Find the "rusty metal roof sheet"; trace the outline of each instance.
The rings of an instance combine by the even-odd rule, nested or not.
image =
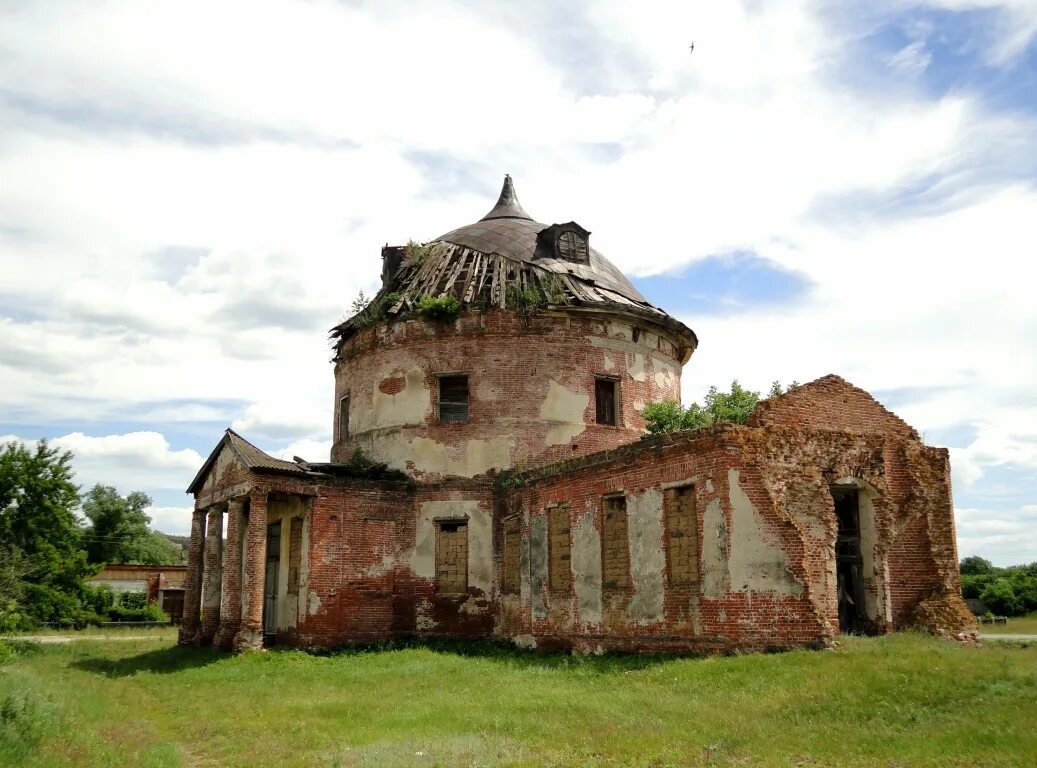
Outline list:
[[[188,493],[193,493],[201,487],[208,472],[225,446],[229,447],[239,461],[248,469],[262,469],[301,475],[306,474],[306,470],[298,464],[273,457],[259,449],[232,430],[228,428],[222,438],[198,472],[187,490]]]
[[[493,209],[479,221],[459,228],[435,238],[432,242],[449,242],[488,254],[498,254],[509,259],[533,265],[548,272],[564,275],[574,275],[593,286],[597,284],[641,305],[648,305],[647,300],[611,262],[593,248],[589,249],[589,265],[553,258],[535,258],[538,234],[549,226],[533,220],[520,205],[510,176],[506,176],[499,200]]]
[[[391,249],[403,253],[378,295],[366,309],[332,329],[337,348],[359,328],[379,317],[390,317],[413,311],[423,298],[453,296],[463,304],[509,308],[529,290],[540,293],[552,307],[568,306],[600,309],[617,308],[657,322],[683,338],[689,357],[699,341],[692,330],[649,302],[612,263],[594,249],[588,247],[588,264],[557,258],[538,246],[538,237],[548,226],[533,220],[520,205],[510,176],[506,176],[498,201],[492,210],[478,221],[440,236],[422,246]],[[573,222],[562,226],[581,228]],[[383,302],[392,295],[392,304]]]

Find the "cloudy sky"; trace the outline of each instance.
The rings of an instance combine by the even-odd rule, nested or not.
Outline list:
[[[75,452],[79,481],[148,491],[160,529],[184,533],[189,524],[186,486],[227,425],[276,454],[326,460],[332,421],[332,373],[326,331],[344,316],[357,292],[377,289],[381,244],[426,240],[478,218],[491,207],[505,172],[512,173],[523,205],[541,222],[577,220],[593,232],[594,245],[634,278],[645,294],[696,329],[702,344],[684,373],[686,400],[734,377],[754,388],[836,372],[871,391],[952,455],[960,554],[980,554],[1002,564],[1037,560],[1037,197],[1037,7],[1035,0],[877,0],[867,3],[746,0],[455,2],[5,2],[0,5],[0,436],[49,439]]]

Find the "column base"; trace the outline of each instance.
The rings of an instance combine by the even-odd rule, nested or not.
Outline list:
[[[213,646],[226,650],[230,650],[234,648],[235,639],[240,629],[240,623],[221,624],[216,633],[213,639]]]
[[[207,617],[203,615],[203,618],[198,635],[200,644],[207,645],[212,644],[219,627],[219,615],[216,611],[216,615]]]
[[[261,627],[250,627],[242,626],[234,638],[233,645],[233,649],[236,653],[240,653],[248,651],[261,651],[263,648],[263,633]]]
[[[199,645],[199,627],[182,624],[178,632],[178,645],[183,646],[195,646]]]

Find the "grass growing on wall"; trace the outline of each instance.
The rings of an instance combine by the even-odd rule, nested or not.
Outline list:
[[[206,649],[176,649],[169,631],[143,641],[110,642],[95,640],[18,652],[0,666],[0,714],[0,764],[32,766],[377,766],[390,765],[729,766],[1033,766],[1037,755],[1037,648],[992,645],[976,650],[912,634],[875,639],[848,639],[839,651],[705,658],[541,656],[487,647],[461,652],[459,646],[421,647],[315,656],[288,650],[234,657]]]

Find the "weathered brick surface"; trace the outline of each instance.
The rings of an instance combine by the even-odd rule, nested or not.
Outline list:
[[[680,368],[676,348],[663,329],[606,318],[552,315],[524,319],[515,312],[497,310],[484,313],[467,313],[451,324],[413,320],[368,328],[351,338],[336,364],[336,403],[347,393],[350,398],[350,426],[348,439],[337,433],[331,459],[346,462],[357,445],[376,458],[424,480],[451,474],[470,476],[495,468],[531,465],[601,450],[638,440],[645,426],[638,409],[647,401],[680,398]],[[468,423],[439,423],[437,407],[437,373],[468,373],[470,399]],[[617,376],[620,395],[619,426],[596,425],[595,376]],[[563,427],[565,420],[576,418],[576,427]]]
[[[222,545],[223,507],[213,506],[208,511],[204,553],[201,618],[199,640],[202,644],[211,644],[220,623],[220,612],[222,573]]]
[[[240,628],[242,592],[241,575],[243,547],[244,519],[244,502],[241,498],[229,500],[226,527],[226,542],[223,561],[219,626],[212,644],[225,648],[232,648],[234,637]]]
[[[749,420],[749,426],[789,426],[826,431],[841,430],[853,433],[882,434],[916,440],[920,438],[916,430],[880,404],[866,391],[854,386],[838,376],[830,374],[815,381],[802,385],[783,395],[766,399],[759,404]]]
[[[235,650],[254,650],[262,647],[263,635],[263,614],[267,532],[267,500],[269,489],[262,485],[255,485],[249,495],[249,507],[245,539],[245,575],[244,596],[240,628],[234,639],[233,644]]]
[[[200,626],[201,598],[204,561],[204,547],[206,523],[206,510],[196,507],[192,516],[192,524],[187,555],[187,572],[185,579],[184,612],[181,626],[178,632],[178,641],[182,646],[197,643]]]
[[[233,554],[227,554],[218,645],[236,628],[235,648],[256,648],[262,643],[267,523],[282,521],[275,624],[277,641],[311,648],[386,640],[400,634],[506,638],[543,648],[711,651],[828,645],[839,631],[834,488],[855,490],[859,505],[864,628],[883,633],[919,620],[955,624],[960,601],[947,451],[923,446],[914,430],[863,391],[832,375],[761,403],[748,424],[642,439],[638,407],[651,400],[679,397],[680,365],[666,331],[609,315],[547,313],[531,318],[496,309],[440,325],[418,320],[373,326],[352,336],[336,363],[336,403],[349,396],[349,435],[337,434],[331,457],[345,463],[357,447],[408,476],[322,467],[248,470],[233,454],[220,454],[195,496],[199,508],[250,496],[247,528],[227,535],[243,537],[244,583],[234,584]],[[467,375],[470,397],[467,423],[439,423],[437,404],[439,374]],[[594,381],[600,375],[619,380],[619,426],[595,425]],[[200,589],[203,531],[196,523],[189,554],[188,599]],[[184,642],[199,634],[185,613]]]

